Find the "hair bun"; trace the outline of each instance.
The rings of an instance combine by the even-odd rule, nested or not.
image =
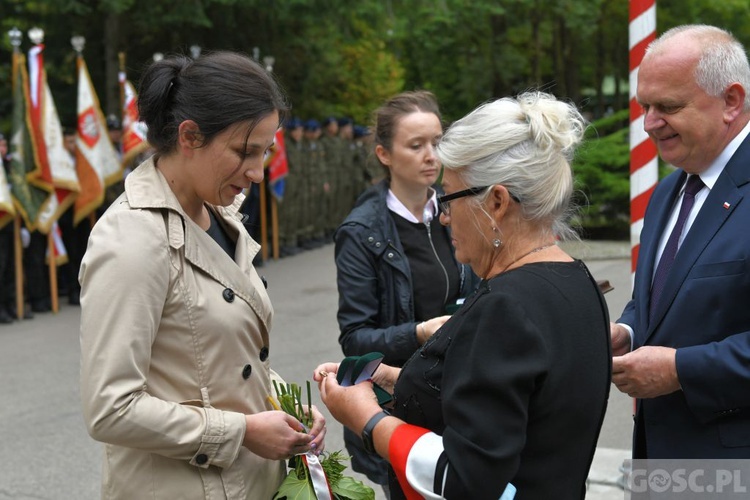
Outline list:
[[[529,128],[529,134],[537,145],[543,149],[553,149],[561,152],[570,160],[576,147],[583,139],[585,127],[585,121],[577,109],[572,104],[557,100],[554,96],[543,92],[528,92],[518,96],[518,103],[526,118]]]

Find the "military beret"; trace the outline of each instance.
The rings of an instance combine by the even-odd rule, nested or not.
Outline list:
[[[295,118],[291,118],[285,123],[285,127],[287,130],[291,130],[297,128],[303,127],[304,125],[301,119],[294,117]]]
[[[363,126],[359,125],[355,125],[353,128],[353,134],[354,138],[358,138],[366,136],[370,134],[370,131],[368,127]]]

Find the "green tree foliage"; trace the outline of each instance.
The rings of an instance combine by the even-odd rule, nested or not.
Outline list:
[[[580,223],[587,237],[615,237],[625,239],[629,233],[629,127],[629,110],[622,110],[610,116],[593,122],[587,130],[585,143],[578,150],[573,166],[577,187],[577,203],[580,208]]]
[[[292,101],[294,115],[304,118],[347,115],[364,124],[383,99],[401,90],[423,88],[437,94],[446,122],[453,121],[487,100],[537,87],[572,101],[593,118],[628,108],[628,2],[621,0],[343,0],[197,0],[183,1],[147,0],[0,0],[0,131],[9,132],[11,108],[10,46],[6,32],[15,25],[25,33],[34,25],[45,29],[45,60],[51,88],[64,125],[75,124],[75,56],[69,42],[72,35],[86,36],[84,55],[105,112],[119,114],[118,53],[124,53],[127,77],[136,83],[155,52],[189,54],[192,44],[207,50],[228,49],[274,57],[273,70]],[[575,169],[590,207],[582,220],[590,226],[628,224],[628,166],[627,121],[614,119],[622,127],[603,132],[601,122],[597,122],[597,133],[583,148]],[[721,26],[733,32],[746,46],[750,46],[750,4],[745,0],[656,0],[658,32],[679,24],[699,22]],[[26,51],[31,46],[26,36],[21,50]]]

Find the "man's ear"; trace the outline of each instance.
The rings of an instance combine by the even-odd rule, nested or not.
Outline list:
[[[204,137],[197,124],[191,120],[185,120],[179,125],[178,132],[178,145],[180,149],[194,150],[202,146],[204,142]]]
[[[727,87],[724,93],[724,118],[727,123],[734,121],[744,110],[744,103],[746,95],[746,89],[743,88],[741,84],[736,82]]]

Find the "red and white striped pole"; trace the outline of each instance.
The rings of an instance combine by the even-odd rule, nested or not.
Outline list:
[[[636,94],[638,71],[647,46],[656,37],[656,0],[629,0],[629,88],[630,100],[629,104],[630,114],[630,166],[631,250],[631,280],[634,275],[637,262],[640,243],[640,235],[647,204],[658,180],[658,163],[656,146],[644,131],[644,119],[643,110],[636,100]]]

